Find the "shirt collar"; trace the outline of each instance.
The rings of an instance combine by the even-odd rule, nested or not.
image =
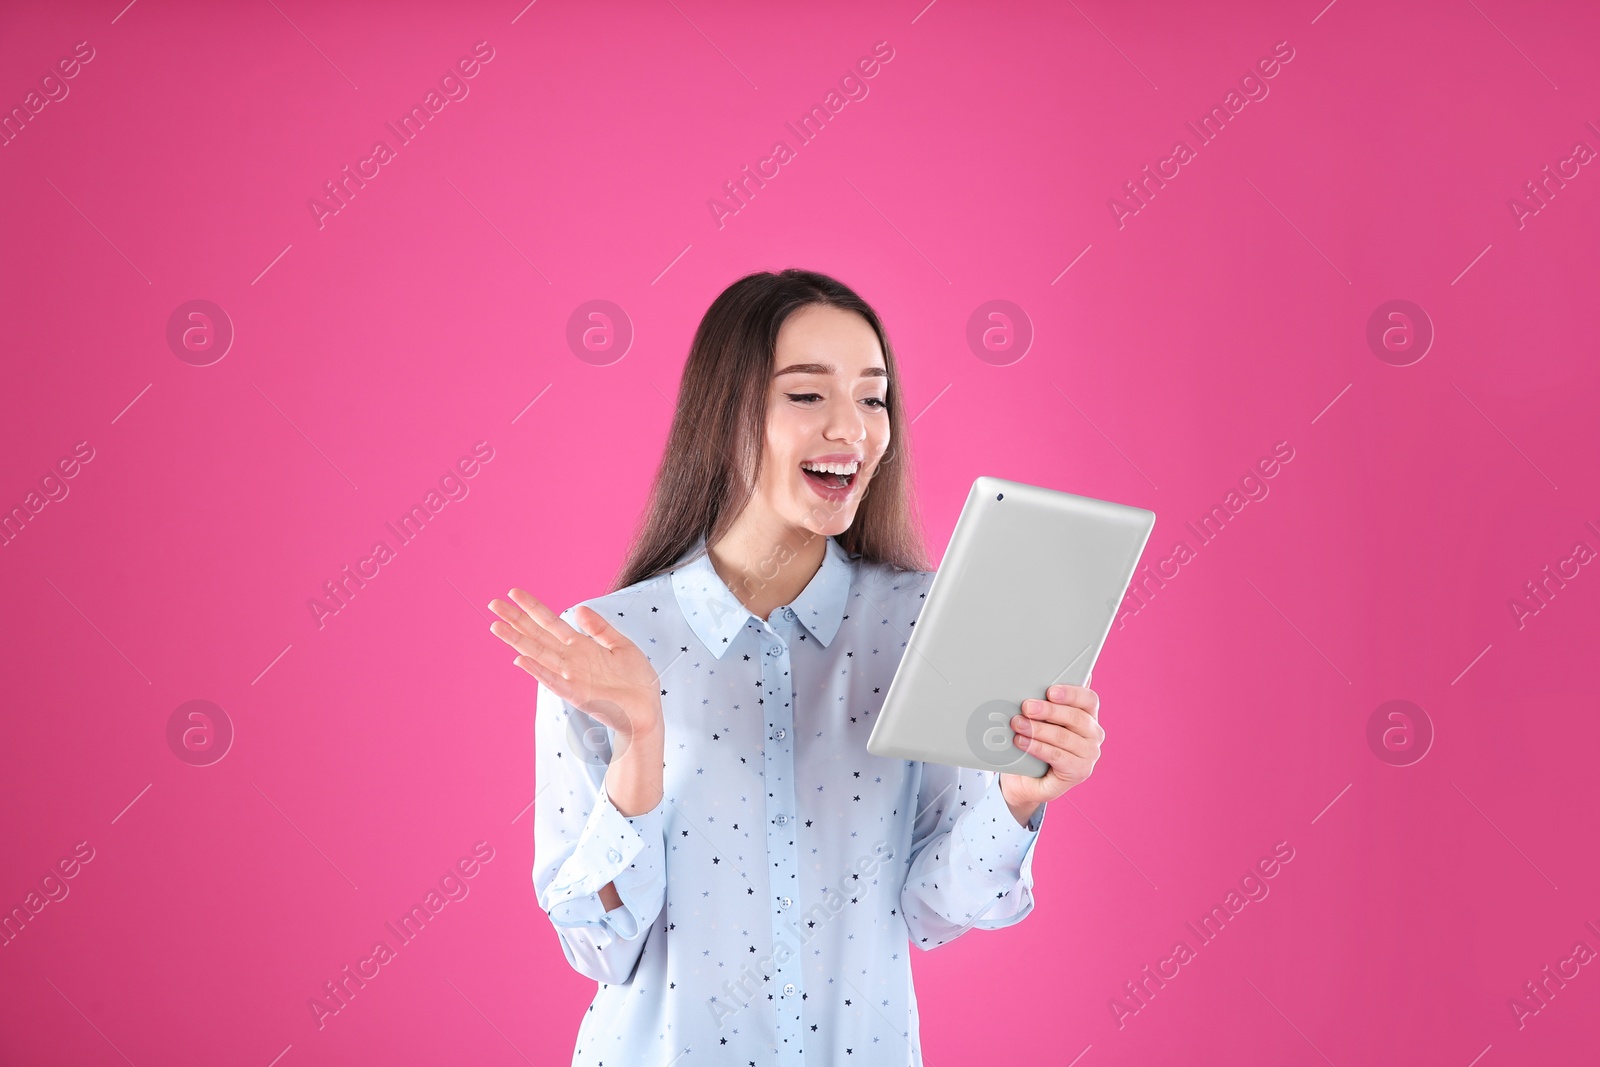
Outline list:
[[[695,635],[719,660],[753,613],[730,591],[712,566],[703,535],[671,570],[672,585],[680,609]],[[831,642],[841,623],[851,582],[852,565],[845,551],[832,536],[827,538],[823,562],[807,586],[790,604],[795,618],[825,647]]]

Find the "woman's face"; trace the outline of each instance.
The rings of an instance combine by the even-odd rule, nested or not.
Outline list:
[[[791,314],[780,329],[769,393],[764,456],[751,504],[766,509],[778,528],[799,527],[827,537],[847,530],[891,439],[887,406],[887,373],[876,333],[860,314],[822,305],[811,305]],[[837,474],[807,472],[818,465],[833,466]]]

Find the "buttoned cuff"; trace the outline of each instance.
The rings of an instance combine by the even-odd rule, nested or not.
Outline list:
[[[1009,884],[1018,879],[1036,841],[1048,804],[1041,804],[1026,826],[1018,824],[1002,793],[998,773],[986,791],[961,821],[960,830],[971,862],[978,873],[995,882]]]
[[[626,905],[608,911],[597,893],[575,898],[554,906],[548,912],[553,924],[559,927],[590,927],[600,931],[608,931],[610,936],[596,934],[596,946],[603,949],[614,937],[629,941],[637,938],[641,928],[636,918]]]
[[[572,855],[560,866],[546,891],[545,907],[552,920],[561,925],[607,925],[620,937],[631,940],[641,933],[640,915],[648,914],[653,918],[665,889],[664,852],[664,799],[650,811],[631,817],[617,811],[603,785]],[[607,911],[597,894],[608,882],[613,884],[624,907]]]

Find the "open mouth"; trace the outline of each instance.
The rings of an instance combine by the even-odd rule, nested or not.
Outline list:
[[[850,489],[858,475],[859,466],[856,462],[842,464],[818,464],[817,467],[830,469],[815,469],[805,464],[800,465],[802,472],[815,487],[831,494]]]

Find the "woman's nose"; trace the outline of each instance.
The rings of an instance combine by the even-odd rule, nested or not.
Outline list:
[[[866,424],[864,419],[854,406],[855,400],[847,400],[848,407],[840,408],[837,404],[831,412],[826,436],[852,444],[863,439],[866,433]]]

